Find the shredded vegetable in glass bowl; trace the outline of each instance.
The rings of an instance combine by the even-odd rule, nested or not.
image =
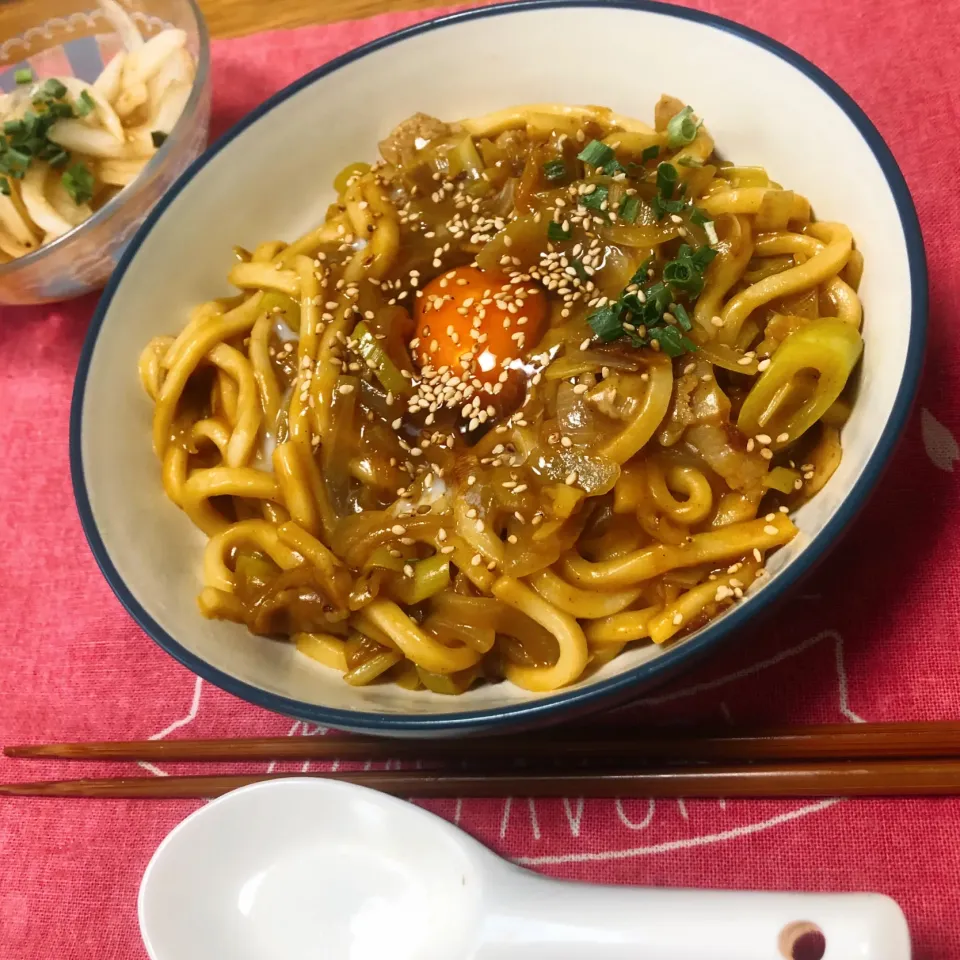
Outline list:
[[[192,0],[170,0],[124,5],[115,0],[100,0],[97,9],[51,19],[0,46],[0,65],[9,64],[0,78],[0,278],[0,302],[18,303],[60,299],[95,289],[107,279],[126,240],[169,183],[204,146],[209,112],[206,35]],[[44,4],[30,5],[33,13],[44,11]]]

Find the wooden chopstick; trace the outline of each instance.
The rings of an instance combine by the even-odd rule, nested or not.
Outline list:
[[[493,739],[393,740],[340,736],[202,740],[162,740],[12,745],[2,751],[9,757],[40,759],[175,762],[223,761],[228,762],[302,760],[420,760],[425,762],[530,760],[578,762],[595,761],[635,762],[647,760],[686,762],[887,758],[960,757],[960,721],[814,725],[724,734],[662,732],[626,737],[598,733],[589,738],[554,734],[520,735]]]
[[[607,797],[630,796],[669,798],[916,796],[960,794],[960,760],[932,760],[902,760],[674,768],[636,772],[600,772],[481,775],[422,771],[247,774],[153,778],[149,777],[74,780],[0,785],[0,796],[131,798],[209,798],[260,781],[302,776],[319,777],[357,784],[399,796],[420,798],[497,797]]]

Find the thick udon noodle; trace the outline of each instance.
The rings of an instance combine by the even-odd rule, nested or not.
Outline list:
[[[203,615],[243,622],[255,633],[292,639],[300,650],[358,684],[388,680],[450,694],[502,677],[530,691],[549,691],[577,681],[634,643],[664,643],[697,629],[744,596],[764,574],[765,557],[797,534],[788,512],[822,488],[841,460],[839,430],[850,408],[841,394],[860,353],[859,255],[845,225],[813,221],[807,200],[771,181],[763,169],[720,162],[705,126],[673,130],[682,104],[665,96],[658,105],[656,128],[600,109],[535,104],[449,125],[418,114],[380,145],[384,160],[345,168],[324,222],[292,243],[265,241],[251,253],[238,248],[230,279],[241,293],[196,307],[180,336],[152,340],[140,358],[140,377],[155,406],[153,437],[166,493],[208,536],[199,604]],[[657,337],[629,323],[611,343],[595,332],[596,312],[632,294],[638,310],[659,276],[701,257],[702,280],[671,288]],[[589,147],[603,168],[577,157]]]

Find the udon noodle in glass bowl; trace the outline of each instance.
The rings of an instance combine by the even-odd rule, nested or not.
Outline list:
[[[866,119],[823,76],[788,52],[697,15],[613,8],[591,9],[613,33],[647,30],[739,63],[754,57],[781,86],[769,98],[736,69],[721,97],[707,75],[684,79],[683,100],[657,95],[667,66],[647,63],[638,82],[616,74],[581,84],[523,56],[512,37],[535,34],[549,16],[555,44],[575,44],[583,8],[534,6],[470,13],[389,38],[307,78],[270,102],[185,177],[145,229],[107,294],[80,369],[72,450],[80,511],[101,565],[131,611],[159,642],[198,672],[259,703],[335,725],[374,731],[466,730],[559,717],[574,706],[608,702],[674,671],[778,595],[833,541],[887,455],[913,388],[922,327],[922,259],[908,196],[886,149]],[[438,92],[428,78],[453,66],[459,51],[492,38],[515,69],[481,93],[465,78]],[[268,143],[290,142],[299,129],[299,147],[280,158],[270,191],[247,187],[235,202],[203,188],[266,162]],[[818,159],[789,149],[799,138],[858,156],[859,174],[821,179]],[[140,382],[119,427],[103,430],[95,412],[108,396]],[[402,65],[406,82],[368,112],[372,79]],[[137,281],[155,270],[172,280],[146,300]],[[198,247],[187,255],[174,237],[185,230]],[[788,119],[772,105],[789,94],[795,107]],[[324,98],[331,82],[349,93],[334,104]],[[339,134],[328,141],[306,132],[318,124]],[[739,118],[763,115],[763,137]]]

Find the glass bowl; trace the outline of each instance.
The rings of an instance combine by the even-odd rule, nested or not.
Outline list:
[[[162,29],[174,26],[187,34],[187,48],[197,63],[193,87],[180,117],[169,136],[134,181],[79,226],[32,253],[0,265],[0,304],[33,304],[73,298],[102,287],[114,269],[128,241],[167,188],[204,149],[207,139],[211,98],[209,43],[203,16],[194,0],[117,0],[147,39]],[[16,70],[29,67],[40,80],[53,76],[74,76],[91,83],[123,44],[96,0],[16,0],[2,4],[0,15],[0,92],[14,89]]]

